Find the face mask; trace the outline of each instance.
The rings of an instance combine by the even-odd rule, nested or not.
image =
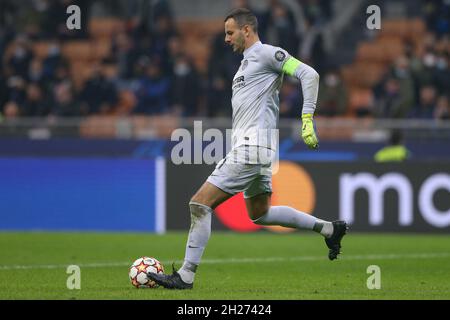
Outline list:
[[[426,67],[433,67],[435,65],[436,61],[435,56],[432,54],[426,54],[423,59],[423,62]]]
[[[55,56],[59,55],[60,51],[59,47],[57,46],[51,46],[49,49],[49,55],[51,56]]]
[[[447,62],[445,58],[439,58],[436,63],[436,67],[440,70],[445,70],[447,67]]]
[[[395,75],[400,78],[405,78],[408,74],[407,70],[402,68],[396,68],[395,71]]]
[[[339,80],[336,76],[331,74],[326,76],[325,81],[326,85],[330,87],[334,87],[338,85],[339,81]]]
[[[190,71],[190,68],[188,64],[184,63],[179,63],[175,65],[174,73],[178,76],[183,76],[187,75]]]
[[[289,24],[287,19],[285,18],[278,18],[274,21],[274,25],[278,28],[284,28],[288,26]]]
[[[15,51],[14,53],[15,57],[19,58],[23,58],[24,57],[26,53],[25,49],[21,48],[23,47],[18,47]]]

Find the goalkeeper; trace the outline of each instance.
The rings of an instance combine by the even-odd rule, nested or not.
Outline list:
[[[278,94],[285,74],[295,77],[301,81],[304,100],[302,112],[302,124],[301,135],[306,145],[312,149],[317,149],[319,145],[313,122],[313,116],[316,106],[319,82],[319,76],[314,69],[291,56],[282,48],[260,43],[257,31],[257,20],[253,13],[246,9],[239,8],[232,11],[225,19],[225,42],[233,47],[233,51],[243,54],[243,59],[232,83],[232,107],[233,111],[232,122],[232,149],[217,165],[215,169],[189,202],[191,225],[187,242],[184,262],[181,268],[169,275],[149,273],[148,277],[164,287],[174,289],[192,289],[196,271],[211,233],[211,217],[216,207],[237,193],[243,192],[248,214],[254,223],[260,225],[276,225],[314,231],[324,236],[330,260],[336,259],[341,250],[341,240],[348,228],[344,221],[327,222],[288,206],[271,206],[270,202],[272,190],[271,179],[272,161],[275,157],[277,137],[276,131],[279,111],[279,101]]]

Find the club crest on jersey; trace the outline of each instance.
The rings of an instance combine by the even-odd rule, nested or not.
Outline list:
[[[275,55],[275,59],[278,61],[282,62],[286,57],[285,53],[280,50],[276,52]]]
[[[245,69],[248,65],[248,60],[244,60],[242,64],[241,70],[244,71]]]

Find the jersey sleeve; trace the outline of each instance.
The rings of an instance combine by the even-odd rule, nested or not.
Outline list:
[[[287,51],[279,47],[267,46],[264,50],[264,57],[266,64],[270,70],[271,70],[278,73],[282,73],[283,71],[283,67],[286,61],[291,57]]]

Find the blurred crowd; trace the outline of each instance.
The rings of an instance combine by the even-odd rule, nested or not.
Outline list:
[[[82,19],[82,30],[67,30],[66,25],[66,7],[76,3],[82,10],[82,17],[89,17],[93,1],[85,0],[30,0],[26,9],[11,0],[2,0],[0,14],[0,110],[5,118],[41,116],[85,116],[95,114],[115,114],[119,113],[153,115],[158,114],[171,114],[179,116],[231,116],[231,81],[241,62],[241,56],[233,53],[225,44],[223,31],[214,36],[210,45],[210,54],[206,72],[201,72],[185,50],[186,44],[177,28],[170,3],[164,0],[150,1],[132,0],[124,2],[117,0],[96,0],[114,14],[121,14],[126,21],[125,27],[113,35],[108,55],[101,60],[93,62],[90,77],[79,86],[74,83],[71,65],[62,52],[62,44],[68,41],[89,38],[87,19]],[[376,117],[450,119],[449,95],[450,79],[449,6],[446,1],[424,1],[424,16],[429,32],[421,51],[411,47],[405,55],[398,58],[383,78],[373,89],[375,99],[372,105],[362,108],[358,114]],[[266,10],[257,13],[261,40],[283,48],[315,68],[321,76],[318,113],[324,116],[342,116],[347,114],[348,93],[339,68],[327,61],[320,29],[334,17],[330,0],[296,0],[296,6],[289,6],[282,1],[271,0]],[[299,117],[302,103],[301,88],[296,80],[286,79],[280,93],[280,117]],[[33,51],[33,43],[44,40],[51,44],[45,58],[39,60]],[[124,92],[129,94],[131,107],[124,109],[119,107],[123,102]],[[247,1],[231,1],[231,7],[251,7]],[[105,70],[113,64],[118,72],[112,76]]]
[[[387,73],[379,83],[374,87],[375,100],[376,102],[372,112],[378,117],[387,118],[402,118],[443,119],[450,119],[450,107],[449,103],[450,85],[450,45],[449,38],[437,38],[436,33],[429,33],[425,42],[425,46],[417,48],[416,50],[407,50],[406,54],[397,58]]]

